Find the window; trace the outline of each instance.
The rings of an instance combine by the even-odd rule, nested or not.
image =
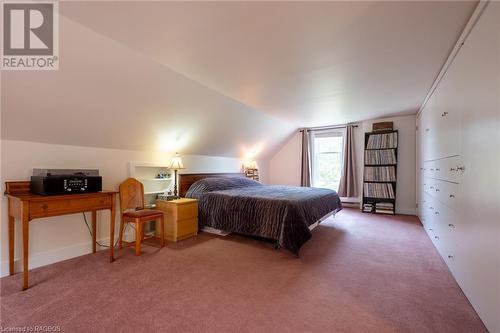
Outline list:
[[[327,188],[337,191],[339,186],[342,171],[343,151],[343,131],[333,131],[325,133],[318,133],[314,135],[313,140],[312,177],[314,187]]]

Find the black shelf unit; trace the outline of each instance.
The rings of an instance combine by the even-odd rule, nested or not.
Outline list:
[[[399,135],[398,130],[386,130],[382,131],[365,132],[364,149],[365,153],[364,154],[363,183],[363,189],[362,212],[366,213],[389,214],[394,215],[396,210],[396,190],[397,178],[398,150]],[[388,181],[376,180],[365,180],[365,173],[366,167],[394,167],[395,180]],[[365,192],[365,184],[377,184],[375,183],[386,184],[391,184],[394,195],[394,198],[388,198],[367,196]],[[396,163],[382,163],[378,164],[372,163],[368,163],[366,156],[366,151],[382,151],[384,150],[393,150]],[[396,133],[396,138],[394,147],[368,148],[369,137],[372,135],[389,134],[392,133]],[[391,212],[376,212],[376,203],[385,203],[392,204],[393,208]],[[371,204],[371,210],[367,211],[365,208],[370,207]]]

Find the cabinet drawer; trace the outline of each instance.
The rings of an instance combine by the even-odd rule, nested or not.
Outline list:
[[[198,221],[196,217],[192,219],[183,220],[175,221],[165,221],[165,239],[176,242],[177,241],[188,238],[197,234],[198,230]],[[159,230],[158,225],[156,230]],[[159,236],[158,231],[156,236]]]
[[[424,191],[431,197],[437,199],[441,203],[451,208],[457,211],[460,206],[460,185],[446,181],[441,180],[437,179],[432,179],[428,178],[425,182]]]
[[[197,234],[198,228],[198,222],[197,218],[193,218],[195,219],[182,220],[177,223],[177,239],[181,239],[189,237],[194,235]]]
[[[179,205],[178,204],[176,212],[174,209],[174,219],[179,220],[183,220],[195,218],[198,216],[198,206],[196,202],[195,202],[187,204]]]
[[[443,204],[456,211],[460,206],[460,185],[458,184],[440,180],[435,180],[431,182],[433,186],[430,186],[430,194],[438,200]]]
[[[461,178],[463,171],[461,170],[462,166],[461,156],[452,156],[454,157],[445,158],[437,160],[429,161],[424,162],[423,169],[423,173],[425,178],[439,179],[457,183],[461,183]]]

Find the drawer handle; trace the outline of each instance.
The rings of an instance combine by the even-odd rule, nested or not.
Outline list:
[[[459,171],[465,171],[465,166],[457,166],[456,170]]]
[[[430,186],[430,189],[434,189],[434,186]]]
[[[434,171],[434,168],[429,169],[432,171]]]
[[[437,187],[435,191],[437,192],[441,192],[440,191]]]
[[[448,115],[448,112],[443,112],[441,115],[441,117],[444,117]]]
[[[452,255],[448,255],[448,257],[450,260],[454,260],[454,256]]]
[[[429,132],[431,130],[428,128],[424,130],[427,132]]]
[[[430,231],[433,231],[433,229],[431,228],[427,229]]]
[[[435,215],[439,215],[439,212],[437,211],[435,211]]]
[[[450,167],[450,171],[457,171],[457,169],[452,167],[451,169]]]
[[[435,208],[433,207],[429,207],[429,209],[433,210]]]
[[[439,239],[439,236],[434,236],[435,239]]]
[[[451,223],[447,225],[450,227],[453,228],[455,227],[455,225]]]
[[[455,198],[455,195],[451,194],[448,196],[451,198]]]
[[[436,171],[440,171],[440,168],[436,168]]]

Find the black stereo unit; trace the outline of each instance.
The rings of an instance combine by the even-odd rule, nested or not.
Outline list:
[[[74,194],[98,192],[102,190],[102,177],[98,175],[98,170],[58,170],[34,169],[34,174],[31,178],[31,192],[35,194],[47,195],[70,194]]]

